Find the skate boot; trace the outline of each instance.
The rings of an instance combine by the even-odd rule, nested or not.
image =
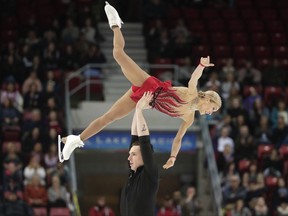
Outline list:
[[[105,3],[106,3],[105,7],[104,8],[109,24],[109,25],[111,29],[115,26],[118,26],[120,29],[123,23],[124,24],[120,17],[119,16],[119,15],[116,9],[112,6],[106,1]]]
[[[58,135],[58,151],[59,161],[62,162],[65,160],[68,160],[73,151],[78,147],[80,148],[84,146],[84,142],[80,139],[80,135],[76,136],[77,135],[71,135],[67,136],[65,145],[64,146],[63,150],[61,150],[61,140],[62,142],[60,135]]]

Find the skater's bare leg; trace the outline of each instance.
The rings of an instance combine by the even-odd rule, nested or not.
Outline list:
[[[119,27],[113,27],[114,37],[113,46],[114,44],[113,52],[113,56],[114,58],[120,66],[122,70],[122,71],[126,77],[133,85],[137,86],[141,86],[143,83],[150,75],[148,74],[143,70],[125,53],[124,49],[125,43],[124,38],[121,31]]]
[[[124,117],[130,113],[135,107],[136,103],[130,98],[131,93],[132,95],[132,91],[130,88],[121,98],[117,100],[107,112],[90,123],[88,126],[80,135],[81,140],[84,141],[86,140],[95,134],[96,134],[109,124],[116,120],[120,119]],[[61,139],[65,144],[66,140],[66,137]]]

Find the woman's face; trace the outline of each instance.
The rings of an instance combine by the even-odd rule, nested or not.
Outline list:
[[[136,171],[138,167],[143,166],[144,164],[140,148],[140,146],[132,146],[132,147],[129,152],[129,156],[128,158],[129,164],[130,166],[133,171]]]
[[[210,99],[205,99],[205,101],[201,106],[199,110],[200,114],[202,115],[206,114],[210,115],[214,112],[216,112],[219,108],[215,103],[210,101]]]

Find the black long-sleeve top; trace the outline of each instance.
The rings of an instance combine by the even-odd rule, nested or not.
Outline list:
[[[158,189],[159,184],[158,181],[158,169],[153,157],[153,151],[151,147],[150,140],[150,136],[140,136],[139,139],[141,152],[144,164],[143,166],[139,167],[136,171],[131,173],[127,182],[123,188],[121,195],[120,208],[121,216],[155,216],[156,200],[156,196]],[[134,141],[138,140],[138,136],[132,136],[131,145]]]

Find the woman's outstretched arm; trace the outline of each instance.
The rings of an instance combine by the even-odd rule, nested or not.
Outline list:
[[[194,121],[194,117],[193,115],[189,121],[183,121],[173,141],[170,157],[169,158],[165,165],[162,167],[165,169],[167,169],[173,166],[176,160],[176,159],[181,147],[182,138],[183,138],[187,130],[192,124]]]
[[[196,90],[195,89],[197,85],[198,81],[202,75],[203,71],[205,67],[210,67],[215,65],[212,63],[210,63],[210,58],[208,55],[205,59],[205,57],[201,57],[199,65],[196,68],[192,74],[190,80],[188,84],[188,88],[192,90]]]

